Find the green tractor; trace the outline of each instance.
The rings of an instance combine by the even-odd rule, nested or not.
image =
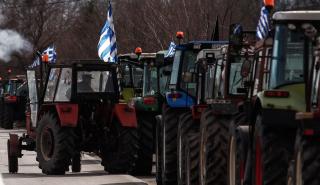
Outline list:
[[[251,95],[250,129],[251,131],[250,144],[248,148],[244,148],[237,144],[237,153],[247,149],[248,158],[244,167],[245,181],[250,182],[256,185],[280,185],[285,184],[292,180],[288,176],[288,168],[291,160],[294,159],[294,149],[297,132],[302,125],[296,118],[296,113],[309,111],[308,108],[311,99],[306,96],[309,90],[307,82],[311,75],[309,71],[313,66],[314,58],[314,41],[313,37],[319,33],[319,11],[278,11],[273,16],[275,31],[273,42],[268,39],[260,42],[264,43],[260,50],[256,49],[256,58],[254,66],[254,76],[253,80],[254,84]],[[300,160],[300,177],[302,168],[302,181],[295,184],[318,184],[319,180],[314,174],[318,173],[317,168],[313,167],[310,171],[305,169],[311,169],[310,160]],[[311,157],[308,155],[300,155],[300,159],[304,157]],[[236,178],[236,182],[240,182]]]
[[[126,81],[131,81],[131,86],[127,85],[123,90],[124,94],[123,95],[129,106],[134,107],[137,113],[140,147],[137,164],[135,172],[136,175],[150,175],[152,171],[153,159],[153,155],[155,152],[155,140],[156,120],[155,116],[161,114],[161,108],[164,101],[164,94],[168,88],[172,65],[172,58],[165,58],[166,51],[161,51],[157,53],[143,53],[139,52],[140,48],[136,48],[136,54],[130,54],[122,55],[119,57],[122,68],[127,70],[122,72]],[[122,88],[125,84],[123,82]]]

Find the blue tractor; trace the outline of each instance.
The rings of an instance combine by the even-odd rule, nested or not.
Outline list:
[[[177,45],[176,48],[170,82],[169,87],[170,90],[166,93],[165,100],[162,109],[162,115],[157,117],[158,122],[157,133],[157,171],[156,175],[158,184],[167,185],[175,185],[178,183],[177,178],[178,174],[177,155],[178,144],[177,139],[179,120],[180,116],[185,113],[190,111],[193,106],[199,103],[199,83],[199,77],[197,74],[197,67],[196,63],[198,54],[203,50],[216,48],[229,43],[225,41],[194,41]]]

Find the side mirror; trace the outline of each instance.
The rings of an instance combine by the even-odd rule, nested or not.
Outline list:
[[[251,63],[249,60],[245,60],[242,65],[241,70],[241,76],[244,78],[248,77],[250,72],[251,64]]]

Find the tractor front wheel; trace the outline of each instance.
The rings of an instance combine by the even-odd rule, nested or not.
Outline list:
[[[185,165],[186,169],[184,170],[186,171],[185,178],[186,185],[199,185],[199,149],[200,149],[199,145],[200,141],[199,142],[200,136],[199,138],[199,133],[191,133],[193,134],[188,134],[187,143],[185,149],[185,156],[186,154]]]
[[[11,151],[11,146],[10,139],[8,139],[7,144],[8,160],[8,168],[10,173],[17,173],[18,171],[18,157],[16,156],[12,156],[10,155]]]
[[[37,158],[39,162],[39,166],[41,167],[44,174],[51,175],[60,175],[64,174],[69,165],[70,165],[72,156],[74,156],[75,144],[75,140],[74,129],[70,128],[61,127],[57,119],[53,114],[47,113],[41,119],[38,125],[37,131],[36,144]]]
[[[190,112],[186,112],[180,116],[178,128],[177,140],[178,144],[177,147],[179,148],[177,149],[178,155],[177,153],[178,161],[178,174],[177,172],[178,178],[178,185],[185,185],[186,183],[186,177],[185,179],[186,172],[186,168],[185,164],[186,164],[185,160],[186,160],[185,148],[187,145],[187,140],[189,136],[189,134],[193,132],[198,131],[198,124],[196,124],[193,120],[192,113]]]
[[[72,172],[80,172],[81,170],[81,155],[82,154],[78,153],[76,154],[72,157],[72,161],[71,164]]]
[[[138,140],[138,134],[136,128],[130,128],[121,126],[118,122],[114,122],[110,131],[107,137],[109,137],[109,140],[105,146],[102,150],[102,164],[105,168],[105,172],[106,171],[112,174],[126,173],[131,174],[133,173],[137,162],[139,145]]]
[[[152,169],[153,160],[154,146],[154,123],[156,122],[155,117],[155,116],[150,115],[146,115],[146,112],[144,115],[140,114],[139,116],[138,114],[138,128],[139,144],[139,148],[138,157],[134,173],[136,175],[142,176],[151,175]]]
[[[165,185],[176,185],[177,183],[177,131],[178,129],[179,115],[187,111],[183,109],[173,109],[165,105],[162,114],[162,128],[161,135],[162,157],[161,155],[162,163],[162,183]]]

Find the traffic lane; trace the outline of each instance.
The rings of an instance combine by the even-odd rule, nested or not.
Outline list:
[[[156,185],[153,178],[143,178],[139,179],[128,175],[108,175],[108,173],[103,170],[103,166],[101,166],[101,159],[93,155],[87,154],[82,154],[82,171],[79,173],[75,173],[67,172],[66,175],[60,176],[50,176],[42,174],[40,169],[38,168],[38,164],[36,160],[36,156],[35,152],[23,151],[23,157],[19,159],[19,170],[17,174],[12,174],[8,173],[7,156],[6,143],[9,136],[9,132],[16,133],[20,135],[24,134],[24,130],[0,130],[0,167],[1,179],[0,183],[7,185],[17,185],[15,184],[32,185],[36,184],[39,185],[45,185],[49,184],[56,185],[74,185],[72,184],[81,185]]]

